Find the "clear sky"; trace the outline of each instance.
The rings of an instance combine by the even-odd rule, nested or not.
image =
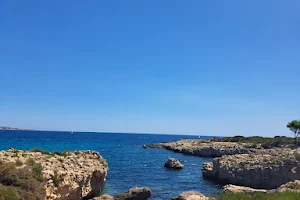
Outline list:
[[[288,121],[300,118],[300,0],[253,0],[249,1],[233,0],[204,1],[200,0],[153,0],[149,1],[133,0],[124,1],[72,0],[58,1],[20,0],[18,1],[0,1],[0,126],[7,126],[38,129],[123,132],[192,134],[209,135],[259,135],[263,136],[290,135],[289,131],[285,126]]]

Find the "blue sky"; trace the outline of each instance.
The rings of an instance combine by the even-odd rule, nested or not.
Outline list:
[[[56,1],[0,1],[0,125],[38,129],[92,131],[159,133],[217,135],[259,135],[263,136],[290,135],[289,131],[285,126],[288,121],[300,118],[300,25],[300,2],[296,0],[208,1],[193,0],[189,1],[170,0],[160,1],[156,0],[150,1],[131,0],[127,1]]]

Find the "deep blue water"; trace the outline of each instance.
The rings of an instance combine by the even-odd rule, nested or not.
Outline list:
[[[104,193],[113,194],[124,192],[134,186],[148,186],[153,192],[152,200],[164,199],[168,199],[182,192],[190,190],[198,191],[206,195],[214,194],[221,189],[212,183],[202,179],[201,167],[202,163],[213,160],[209,158],[203,158],[185,155],[162,149],[144,149],[141,145],[146,144],[170,141],[175,141],[181,139],[196,139],[198,136],[174,135],[136,134],[109,133],[69,132],[26,131],[0,131],[0,149],[5,150],[12,148],[29,150],[33,148],[39,148],[44,150],[53,151],[55,150],[62,151],[66,149],[72,150],[94,150],[99,152],[107,160],[109,167],[108,176],[104,188]],[[184,161],[184,169],[176,171],[165,169],[164,164],[169,157],[173,157]]]

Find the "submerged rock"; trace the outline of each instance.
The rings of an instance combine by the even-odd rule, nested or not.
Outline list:
[[[173,158],[169,158],[168,160],[164,165],[164,167],[172,169],[181,169],[185,166],[182,164],[181,164],[179,160]]]
[[[135,187],[128,190],[130,191],[127,192],[118,194],[114,196],[115,200],[145,200],[149,198],[152,194],[151,190],[147,187]]]
[[[184,192],[180,194],[179,195],[172,198],[171,200],[209,200],[209,198],[202,194],[198,192],[192,191],[187,191],[189,192]]]
[[[98,152],[92,151],[81,151],[71,152],[67,151],[62,153],[51,153],[39,150],[31,151],[27,151],[11,149],[7,151],[0,151],[0,162],[4,162],[18,163],[18,167],[24,167],[32,165],[34,163],[39,163],[42,167],[42,176],[46,183],[45,185],[46,197],[47,200],[72,200],[86,198],[91,198],[99,194],[106,178],[108,167],[106,162]]]

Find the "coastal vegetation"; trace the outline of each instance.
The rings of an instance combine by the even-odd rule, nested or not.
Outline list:
[[[35,148],[29,151],[34,152],[39,152],[46,155],[53,156],[57,155],[59,156],[68,157],[66,156],[70,155],[70,151],[68,150],[64,150],[63,152],[57,151],[52,152],[52,153],[48,151],[39,149],[40,148]]]
[[[287,124],[287,128],[289,128],[292,132],[294,137],[293,138],[284,136],[275,136],[274,138],[268,137],[255,136],[249,137],[240,136],[228,137],[213,137],[211,141],[218,142],[233,142],[246,143],[250,143],[254,145],[251,147],[257,147],[255,146],[259,144],[264,148],[269,148],[276,147],[289,146],[293,144],[298,144],[297,139],[300,135],[300,120],[293,120]]]
[[[31,169],[30,167],[17,168],[14,163],[6,163],[0,162],[0,199],[7,200],[20,200],[18,199],[27,200],[41,200],[45,199],[45,191],[44,187],[45,183],[34,171],[34,165]]]
[[[290,137],[282,136],[276,136],[273,138],[269,137],[253,136],[249,137],[239,136],[236,136],[232,137],[223,137],[225,138],[216,137],[212,138],[211,141],[216,142],[232,142],[247,143],[252,144],[254,145],[249,147],[257,147],[257,145],[261,145],[262,147],[266,149],[275,147],[279,147],[291,145],[295,144],[295,139]]]
[[[260,192],[256,192],[251,194],[245,193],[224,193],[213,199],[218,200],[300,200],[300,192],[286,191],[284,192],[280,192],[272,193],[268,194]]]

